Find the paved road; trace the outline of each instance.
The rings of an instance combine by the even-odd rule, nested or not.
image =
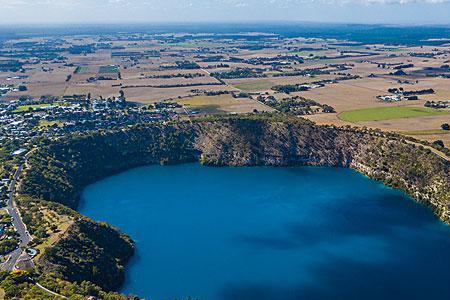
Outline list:
[[[6,208],[7,211],[12,218],[12,223],[14,227],[19,235],[20,244],[18,248],[9,254],[9,257],[7,261],[1,265],[2,269],[12,271],[22,253],[22,248],[26,248],[31,240],[31,238],[26,229],[26,227],[21,218],[17,209],[14,205],[13,199],[16,189],[17,181],[23,170],[23,165],[20,165],[14,174],[13,179],[10,185],[9,190],[10,190]],[[25,164],[33,151],[33,149],[25,155]],[[22,258],[28,256],[25,252]]]

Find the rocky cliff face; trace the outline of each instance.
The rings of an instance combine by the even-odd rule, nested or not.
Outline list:
[[[305,124],[248,120],[234,120],[227,122],[201,124],[195,146],[201,153],[202,162],[211,165],[225,165],[242,166],[265,165],[278,166],[301,165],[323,165],[349,167],[358,148],[358,143],[365,135],[358,132],[349,132],[333,128],[321,127]]]
[[[427,205],[445,222],[450,223],[450,187],[449,162],[437,156],[427,149],[409,143],[394,135],[387,135],[380,132],[361,131],[353,129],[344,129],[286,122],[270,122],[259,120],[232,120],[226,122],[201,124],[195,145],[201,154],[201,161],[206,164],[215,165],[251,166],[256,165],[286,166],[297,165],[321,165],[347,167],[352,168],[372,178],[382,181],[389,186],[401,189],[418,201]]]

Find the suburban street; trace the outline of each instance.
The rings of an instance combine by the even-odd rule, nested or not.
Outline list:
[[[16,190],[17,181],[23,170],[23,165],[20,165],[14,174],[13,179],[10,185],[9,190],[9,195],[6,209],[8,213],[12,218],[12,222],[14,227],[19,235],[20,244],[18,248],[9,254],[8,260],[1,265],[1,269],[10,271],[14,269],[14,267],[20,258],[22,260],[26,260],[28,255],[23,249],[25,249],[31,240],[31,237],[28,233],[25,225],[22,220],[18,211],[14,204],[13,198]],[[27,160],[33,151],[33,149],[25,155],[25,160]]]

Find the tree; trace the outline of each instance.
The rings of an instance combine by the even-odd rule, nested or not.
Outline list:
[[[433,142],[433,145],[436,146],[441,147],[445,147],[445,146],[442,140],[437,140]]]

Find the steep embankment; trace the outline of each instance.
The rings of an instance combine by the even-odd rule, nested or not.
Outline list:
[[[149,164],[160,163],[164,164],[196,161],[215,166],[231,165],[239,166],[269,165],[273,166],[316,165],[339,166],[353,168],[373,178],[384,181],[387,185],[400,188],[419,201],[429,206],[443,221],[450,222],[450,186],[449,163],[426,149],[404,142],[401,137],[380,132],[317,126],[305,121],[297,120],[282,121],[271,118],[254,117],[235,117],[190,123],[186,122],[169,125],[155,125],[141,126],[110,132],[96,133],[86,136],[72,136],[56,141],[42,142],[36,154],[29,160],[30,168],[21,185],[21,193],[33,197],[57,202],[76,208],[80,191],[88,184],[106,176],[134,167]],[[70,249],[65,243],[70,236],[56,244],[55,249],[69,249],[52,260],[44,254],[40,263],[50,270],[57,269],[64,277],[73,280],[91,280],[100,285],[111,287],[109,278],[95,278],[92,272],[81,273],[77,278],[66,273],[67,265],[62,258],[84,245],[81,241],[70,241],[77,246]],[[88,240],[98,241],[99,236],[90,236]],[[121,277],[121,271],[117,270],[113,276]],[[102,261],[102,257],[96,257],[95,261]],[[108,236],[113,233],[104,232]]]

